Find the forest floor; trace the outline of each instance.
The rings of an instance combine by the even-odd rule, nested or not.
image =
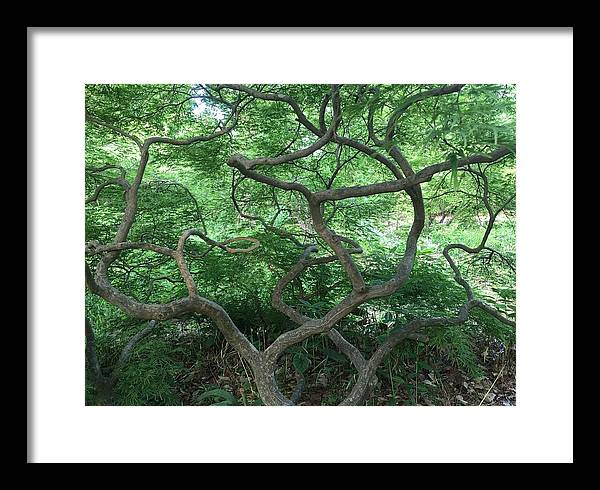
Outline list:
[[[482,342],[476,346],[480,366],[484,375],[477,378],[452,365],[431,350],[425,350],[418,363],[408,361],[394,368],[394,374],[399,373],[403,382],[393,384],[389,378],[380,376],[378,384],[367,404],[372,405],[465,406],[516,406],[516,351],[514,347],[507,350],[499,343]],[[181,376],[176,377],[177,389],[183,405],[211,404],[221,400],[208,398],[201,403],[196,402],[198,395],[213,390],[223,390],[233,395],[240,405],[261,405],[251,378],[250,370],[230,347],[225,344],[211,349],[212,357],[201,364],[188,365]],[[348,392],[354,381],[354,375],[348,367],[340,366],[336,369],[307,371],[306,376],[306,386],[298,405],[337,405]],[[282,391],[288,395],[295,387],[289,372],[281,384]]]
[[[416,390],[400,390],[396,393],[397,405],[446,406],[509,406],[516,405],[516,350],[513,348],[507,351],[499,344],[483,344],[477,345],[477,352],[480,359],[480,365],[485,373],[482,377],[475,378],[457,367],[449,365],[434,355],[428,355],[427,362],[433,369],[421,369],[417,376]],[[393,397],[390,385],[383,382],[379,392],[375,394],[378,404],[388,405]],[[414,368],[414,364],[405,368]]]

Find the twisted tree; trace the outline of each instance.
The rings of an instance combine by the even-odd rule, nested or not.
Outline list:
[[[298,86],[228,85],[173,86],[170,101],[139,117],[138,131],[151,131],[146,121],[164,109],[179,111],[191,100],[204,110],[203,121],[215,124],[203,134],[180,138],[154,135],[143,139],[128,129],[136,124],[89,103],[86,112],[87,126],[130,141],[139,152],[134,178],[127,181],[125,169],[115,163],[87,169],[95,185],[85,203],[93,206],[107,187],[114,186],[122,190],[125,205],[114,237],[103,244],[96,240],[86,243],[86,284],[90,291],[135,318],[157,322],[196,314],[210,319],[240,356],[249,364],[261,399],[267,405],[295,405],[304,383],[299,373],[297,389],[287,397],[278,386],[275,374],[280,359],[291,348],[312,337],[325,334],[357,370],[356,381],[341,405],[356,405],[364,403],[376,381],[376,370],[386,356],[405,338],[420,339],[431,329],[463,324],[475,308],[512,327],[516,321],[478,297],[462,273],[454,253],[477,254],[484,251],[504,257],[486,244],[499,214],[514,203],[514,194],[502,196],[492,191],[494,168],[514,156],[514,130],[489,126],[485,113],[477,113],[466,132],[455,131],[466,126],[461,119],[460,95],[464,91],[481,89],[460,84],[432,86],[333,85],[308,87],[301,103],[297,100]],[[254,236],[210,238],[195,198],[190,195],[200,228],[181,229],[176,243],[128,239],[137,214],[145,174],[155,148],[170,146],[192,149],[216,141],[223,141],[223,148],[237,150],[222,161],[232,169],[231,204],[241,219],[292,245],[297,252],[297,262],[280,277],[272,293],[272,306],[290,320],[292,327],[259,350],[240,329],[217,300],[206,298],[196,284],[200,272],[190,268],[190,259],[199,264],[210,250],[217,249],[229,254],[251,254],[262,244]],[[395,294],[409,279],[416,259],[419,238],[427,220],[423,186],[437,177],[450,178],[454,192],[462,192],[487,212],[486,225],[480,243],[473,247],[459,243],[447,244],[442,253],[457,282],[464,290],[464,302],[453,316],[420,316],[392,329],[382,343],[367,357],[346,338],[338,326],[363,304]],[[395,269],[384,282],[368,283],[357,257],[365,254],[358,238],[335,231],[332,224],[347,203],[386,194],[407,195],[413,214],[402,255],[393,258]],[[175,264],[177,273],[147,279],[153,285],[158,279],[184,283],[187,294],[163,304],[140,300],[115,286],[110,277],[124,251],[139,250],[155,253],[161,261]],[[308,270],[333,263],[340,265],[346,278],[338,281],[349,286],[343,298],[321,315],[306,315],[287,299],[290,290],[306,298],[301,278]],[[266,107],[296,126],[278,152],[249,156],[236,140],[245,130],[260,136],[265,131],[253,128],[248,114]],[[431,144],[446,149],[444,161],[414,164],[405,153],[402,142],[418,124],[419,107],[428,103]],[[362,158],[380,167],[386,176],[376,182],[337,186],[339,175]],[[241,185],[252,181],[270,193],[271,215],[252,213],[252,203],[239,197]],[[292,228],[277,224],[280,216],[303,215]],[[188,240],[197,237],[209,247],[201,254]],[[279,202],[281,195],[300,196],[305,212],[300,209],[299,200]],[[445,132],[435,126],[440,113],[445,115]],[[459,180],[470,179],[470,192],[459,189]],[[488,91],[498,98],[503,89],[494,86]],[[160,226],[147,234],[148,238],[159,237]],[[472,128],[488,130],[484,138]],[[451,140],[448,135],[453,129],[458,136]],[[118,170],[118,177],[106,174]],[[430,197],[442,197],[441,190]],[[302,180],[307,173],[315,178]]]

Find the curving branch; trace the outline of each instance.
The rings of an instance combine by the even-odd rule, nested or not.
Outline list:
[[[245,93],[254,98],[269,101],[283,102],[289,105],[296,115],[299,122],[304,126],[310,129],[314,133],[318,133],[319,131],[308,119],[301,109],[299,104],[291,97],[285,94],[271,93],[264,93],[244,85],[228,84],[217,85],[217,88],[226,88]]]
[[[304,381],[298,376],[297,388],[289,399],[278,388],[274,375],[278,361],[287,349],[315,335],[327,334],[339,351],[348,357],[358,372],[357,382],[342,404],[362,404],[374,384],[376,368],[398,343],[407,338],[422,339],[422,329],[455,325],[465,322],[473,308],[479,308],[506,324],[514,325],[514,321],[503,316],[499,311],[476,298],[450,255],[450,250],[459,249],[472,254],[483,251],[498,213],[512,198],[495,211],[491,207],[486,173],[473,170],[470,165],[480,163],[495,163],[513,152],[507,148],[500,148],[487,155],[471,155],[455,162],[447,161],[431,165],[415,172],[400,148],[392,143],[395,130],[403,114],[414,104],[426,99],[460,91],[464,85],[448,85],[409,96],[393,110],[388,120],[384,139],[378,138],[373,126],[373,111],[369,111],[366,124],[369,137],[378,150],[361,141],[337,133],[338,127],[343,127],[340,86],[334,84],[320,101],[318,126],[311,122],[294,99],[288,95],[261,91],[244,85],[218,85],[204,88],[208,96],[222,99],[221,90],[240,92],[250,102],[257,99],[288,104],[299,123],[318,138],[305,148],[287,153],[297,137],[276,156],[250,159],[240,154],[231,155],[227,163],[244,177],[277,189],[297,192],[305,198],[315,233],[334,253],[314,258],[319,249],[314,244],[304,245],[291,234],[277,228],[263,219],[243,212],[235,198],[236,182],[232,184],[232,202],[241,217],[261,223],[266,229],[291,240],[305,249],[296,263],[278,282],[272,294],[272,306],[289,318],[296,327],[280,335],[262,351],[258,350],[239,329],[220,305],[200,296],[184,255],[185,243],[192,235],[201,238],[211,249],[217,247],[229,253],[249,253],[261,243],[252,237],[238,237],[219,242],[208,237],[204,230],[190,229],[182,232],[175,250],[147,243],[127,242],[127,236],[135,219],[138,193],[149,158],[150,147],[155,143],[185,146],[207,141],[229,134],[240,118],[242,96],[229,105],[232,114],[225,125],[208,134],[181,140],[155,136],[142,140],[89,114],[87,121],[107,128],[116,134],[134,140],[141,151],[136,176],[125,192],[126,207],[113,243],[105,245],[90,242],[86,247],[87,255],[101,255],[94,275],[86,264],[86,282],[89,289],[135,318],[161,320],[192,314],[204,315],[212,320],[230,344],[251,366],[260,396],[266,405],[293,405],[299,398]],[[409,277],[416,257],[417,243],[425,222],[425,207],[420,185],[429,181],[437,174],[454,168],[463,169],[476,177],[483,191],[482,199],[490,217],[480,245],[473,248],[460,244],[450,244],[444,250],[444,256],[455,273],[455,280],[465,288],[467,299],[456,315],[451,317],[418,318],[391,332],[387,339],[367,359],[335,329],[338,323],[366,301],[390,295],[399,289]],[[391,278],[382,284],[368,285],[352,255],[363,253],[357,241],[339,235],[329,227],[330,219],[324,220],[322,203],[405,191],[412,201],[413,219],[406,241],[406,248]],[[108,269],[122,250],[135,248],[152,251],[173,258],[176,262],[188,292],[187,296],[164,304],[142,303],[126,295],[113,286],[108,279]],[[346,297],[320,318],[306,317],[282,300],[284,290],[308,268],[333,262],[340,263],[352,287]],[[336,170],[328,182],[322,178],[326,189],[314,192],[298,182],[289,182],[258,172],[256,168],[290,164],[310,156],[330,143],[338,145]],[[333,188],[333,183],[342,166],[339,152],[345,145],[379,162],[390,171],[395,179],[361,186]],[[248,248],[235,248],[227,245],[244,240],[252,242]],[[330,104],[334,114],[328,128],[325,115]]]
[[[489,219],[484,233],[479,245],[475,247],[469,247],[463,244],[458,243],[448,244],[443,251],[443,255],[453,271],[455,281],[463,287],[467,295],[468,300],[474,300],[472,289],[466,280],[462,276],[458,267],[449,252],[454,249],[459,249],[470,254],[478,254],[485,248],[487,241],[493,229],[495,221],[499,213],[515,198],[514,194],[507,199],[495,212],[490,204],[489,195],[489,182],[487,177],[484,172],[480,172],[472,169],[467,169],[468,172],[474,175],[482,181],[483,188],[482,200],[488,213]]]
[[[151,320],[144,329],[141,330],[132,337],[127,343],[123,349],[111,373],[111,377],[115,383],[123,368],[128,361],[134,349],[141,341],[147,337],[154,331],[158,324],[155,320]]]
[[[314,199],[320,202],[325,201],[332,201],[360,197],[370,196],[385,193],[390,193],[404,191],[413,186],[430,181],[437,174],[451,169],[453,165],[450,161],[445,161],[440,163],[429,166],[423,169],[411,176],[401,179],[362,186],[358,186],[335,189],[330,189],[314,193]],[[504,147],[496,150],[487,155],[481,154],[474,155],[464,158],[458,159],[455,165],[459,168],[478,163],[485,163],[498,162],[503,158],[513,153],[509,148]]]
[[[228,162],[248,178],[286,190],[297,190],[307,199],[315,230],[334,251],[337,258],[343,265],[353,286],[352,292],[320,320],[306,318],[281,300],[282,290],[308,266],[308,255],[316,250],[309,246],[298,263],[280,280],[273,293],[273,305],[297,324],[298,328],[280,335],[265,351],[265,358],[271,369],[285,349],[314,335],[331,331],[336,322],[367,300],[388,295],[397,290],[409,276],[415,258],[417,241],[425,221],[424,204],[419,184],[430,180],[436,174],[452,168],[453,163],[449,161],[429,166],[415,174],[400,149],[390,144],[391,137],[385,141],[375,141],[390,153],[391,161],[380,154],[367,149],[353,141],[343,141],[350,146],[362,150],[383,163],[392,171],[397,180],[371,185],[337,189],[329,189],[313,193],[300,184],[281,181],[249,170],[250,165],[245,165],[235,156]],[[322,218],[321,202],[373,195],[386,192],[396,192],[405,190],[412,199],[415,216],[407,241],[406,251],[393,278],[383,285],[368,288],[345,247],[341,246],[335,235],[326,225]],[[402,339],[419,337],[417,330],[422,327],[456,323],[465,320],[471,307],[480,303],[468,303],[456,319],[423,320],[413,324],[401,335],[393,336],[388,344],[390,348]],[[399,117],[411,105],[425,98],[461,90],[462,85],[456,85],[417,94],[400,106],[391,117],[387,128],[395,127]],[[472,155],[456,162],[457,167],[464,167],[474,163],[495,162],[512,152],[502,148],[489,155]],[[372,385],[372,375],[378,363],[377,358],[386,351],[385,346],[373,359],[372,373],[365,368],[368,375],[361,384],[365,390]],[[322,134],[324,110],[320,109],[320,128],[317,132],[309,125],[304,125],[317,134]],[[288,99],[261,97],[265,100],[278,100],[290,103]],[[360,400],[365,396],[366,391],[361,393]],[[357,402],[358,398],[353,396],[352,401]],[[340,141],[336,134],[334,141]],[[334,260],[325,257],[324,261]]]
[[[147,325],[130,339],[121,351],[118,359],[108,375],[104,374],[97,356],[95,345],[95,335],[90,321],[86,316],[85,321],[86,345],[86,360],[92,372],[93,380],[96,392],[97,402],[101,405],[108,405],[112,404],[113,394],[114,388],[123,369],[129,360],[133,351],[138,344],[152,333],[158,325],[155,320],[149,321]]]
[[[92,114],[86,109],[85,114],[85,120],[94,124],[98,126],[104,127],[108,129],[112,132],[136,143],[137,147],[141,149],[143,144],[142,140],[138,137],[127,132],[97,117]]]
[[[94,241],[86,243],[86,255],[93,255],[125,250],[137,249],[150,251],[170,257],[174,257],[175,251],[169,248],[156,245],[151,243],[137,242],[124,242],[102,245]]]
[[[277,216],[277,214],[270,224],[266,219],[259,216],[249,214],[243,211],[240,206],[236,196],[236,190],[242,180],[243,179],[235,180],[235,174],[233,174],[234,177],[232,181],[231,192],[231,199],[235,209],[239,216],[248,220],[258,222],[264,227],[264,229],[292,242],[299,248],[305,248],[306,245],[299,241],[294,234],[283,229],[273,226],[273,223]]]
[[[130,189],[130,185],[125,179],[119,178],[111,179],[104,182],[97,187],[91,197],[85,199],[85,204],[89,204],[97,201],[101,192],[107,187],[112,185],[116,185],[122,187],[126,193]]]
[[[386,128],[385,137],[383,144],[390,144],[400,117],[414,104],[428,98],[459,92],[464,86],[464,84],[455,84],[453,85],[447,85],[438,88],[420,92],[405,99],[393,112],[390,117]]]
[[[146,243],[127,243],[126,238],[135,219],[137,209],[138,193],[149,158],[149,152],[152,145],[156,143],[187,145],[216,138],[232,130],[238,119],[239,107],[236,103],[233,117],[228,127],[211,133],[183,140],[177,140],[161,137],[150,137],[144,141],[92,116],[86,118],[89,122],[107,127],[117,134],[128,137],[137,143],[140,151],[140,159],[135,177],[126,194],[126,207],[113,243],[108,245],[88,244],[86,250],[88,254],[103,253],[93,275],[86,263],[86,284],[90,290],[135,318],[151,320],[164,320],[194,313],[205,315],[212,319],[228,341],[252,364],[256,363],[259,355],[257,350],[239,330],[229,316],[221,306],[196,294],[196,289],[183,258],[183,243],[193,233],[184,232],[177,249],[173,250]],[[117,257],[120,251],[132,248],[139,248],[153,251],[175,258],[190,292],[188,297],[161,304],[148,304],[142,303],[123,293],[112,285],[107,275],[109,267]],[[234,253],[248,250],[229,247],[225,244],[213,241],[197,230],[192,230],[208,243]],[[258,242],[253,242],[254,249]]]

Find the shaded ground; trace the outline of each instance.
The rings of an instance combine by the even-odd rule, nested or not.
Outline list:
[[[482,342],[477,347],[479,364],[485,374],[477,379],[449,363],[431,350],[423,349],[423,353],[416,362],[399,363],[393,367],[385,365],[379,372],[379,382],[367,405],[472,406],[507,406],[516,405],[516,389],[515,384],[516,352],[514,347],[506,351],[500,342]],[[232,404],[247,405],[262,405],[251,380],[251,370],[228,344],[220,344],[202,352],[194,362],[188,362],[185,368],[176,376],[176,384],[179,397],[184,405]],[[306,387],[298,405],[338,405],[353,384],[355,373],[348,365],[338,364],[324,360],[306,372]],[[294,384],[290,361],[284,359],[282,369],[277,373],[283,392],[289,394],[293,390]],[[193,341],[183,336],[179,339],[183,343]],[[222,394],[234,395],[228,401]],[[205,393],[216,393],[211,396]]]

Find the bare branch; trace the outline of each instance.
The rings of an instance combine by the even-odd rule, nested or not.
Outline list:
[[[85,321],[86,347],[86,358],[89,366],[93,373],[95,378],[98,379],[102,377],[101,367],[98,359],[95,344],[95,336],[90,321],[86,316]]]
[[[428,98],[453,93],[460,91],[464,86],[464,84],[457,84],[453,85],[448,85],[438,88],[418,93],[407,98],[392,114],[389,119],[386,130],[385,143],[391,142],[397,123],[401,115],[406,112],[407,109],[415,103]]]
[[[361,186],[325,190],[314,193],[313,198],[320,202],[338,200],[402,191],[421,183],[428,182],[436,174],[451,169],[453,164],[449,161],[445,161],[434,165],[429,166],[411,176],[402,179]],[[469,157],[458,160],[456,165],[460,168],[475,163],[495,162],[513,153],[507,148],[500,148],[487,155],[473,155]]]
[[[109,129],[116,134],[122,136],[135,142],[137,146],[141,149],[143,143],[138,137],[127,132],[109,123],[104,121],[97,117],[91,114],[86,110],[85,115],[86,121],[90,122],[97,125],[105,127]]]
[[[97,201],[98,198],[103,189],[111,185],[121,186],[126,193],[130,188],[129,183],[125,179],[119,178],[114,179],[110,179],[97,186],[92,196],[91,196],[85,200],[85,204],[89,204],[93,202]]]
[[[145,328],[136,333],[128,342],[123,349],[111,373],[111,379],[116,381],[125,364],[128,362],[133,350],[140,342],[154,331],[158,324],[155,320],[150,320]]]

